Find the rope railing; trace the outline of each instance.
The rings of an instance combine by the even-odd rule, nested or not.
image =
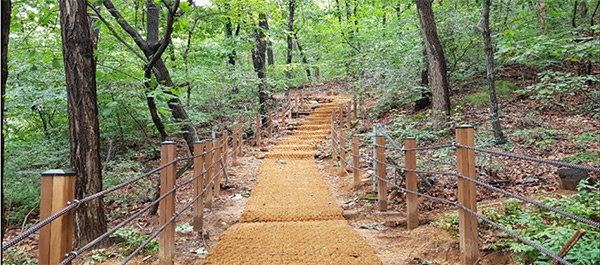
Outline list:
[[[156,231],[131,253],[121,264],[125,264],[130,261],[145,247],[154,239],[170,224],[175,221],[177,217],[181,215],[184,211],[188,209],[205,194],[206,194],[210,186],[211,185],[206,185],[203,190],[181,209],[175,213],[167,223],[158,228],[158,230]],[[213,183],[218,175],[214,175],[208,183]],[[197,178],[204,175],[207,171],[206,171],[199,175],[194,178]]]
[[[464,129],[473,128],[468,126],[457,128],[457,142],[418,147],[414,145],[401,147],[391,145],[384,140],[371,143],[357,143],[358,136],[353,136],[352,145],[343,145],[349,142],[349,138],[340,133],[343,123],[339,109],[331,113],[330,134],[334,160],[339,159],[343,165],[355,172],[354,179],[361,174],[374,178],[374,192],[377,184],[389,185],[407,193],[408,215],[407,225],[411,229],[417,226],[410,227],[411,219],[416,220],[416,199],[412,202],[414,210],[411,218],[410,196],[420,196],[455,206],[472,217],[464,220],[471,223],[465,227],[477,227],[477,221],[468,221],[473,218],[483,221],[511,236],[562,264],[572,264],[563,258],[567,253],[555,254],[541,246],[494,222],[481,214],[478,214],[476,209],[475,184],[493,191],[519,200],[595,228],[600,228],[600,223],[562,210],[502,189],[476,179],[470,172],[475,172],[475,161],[467,163],[459,161],[467,151],[484,153],[540,163],[595,172],[600,172],[599,168],[531,157],[474,147],[474,143],[466,143],[460,142],[467,138],[459,138],[458,129]],[[462,197],[459,190],[459,201],[452,201],[418,192],[416,188],[416,180],[413,180],[414,186],[408,190],[408,178],[416,178],[417,175],[423,179],[425,175],[455,176],[459,182],[458,189],[473,189],[473,191],[468,191],[470,198]],[[418,170],[414,168],[408,168],[408,154],[414,155],[419,151],[440,150],[438,149],[453,148],[457,154],[457,165],[459,165],[459,172],[453,171],[442,172],[426,170]],[[461,237],[466,236],[470,238],[461,241],[461,252],[467,265],[479,259],[479,254],[477,234],[476,230],[469,233],[461,231]],[[407,162],[403,165],[386,161],[385,156],[379,157],[378,152],[386,151],[403,152]],[[387,178],[387,167],[401,172],[406,181],[407,188],[400,187],[398,184]],[[380,193],[387,193],[387,190],[377,188],[379,211],[385,211],[387,207],[387,195],[381,197]],[[349,159],[341,155],[346,153],[342,146],[352,146],[353,151],[349,153]],[[360,163],[373,163],[373,170],[366,170],[360,167]],[[383,127],[375,127],[371,136],[376,136]],[[369,150],[368,155],[360,154],[361,147]],[[468,158],[475,160],[474,154]],[[464,183],[472,183],[473,187]],[[466,164],[473,169],[466,168]],[[354,181],[360,185],[360,181]],[[462,252],[463,248],[468,250]],[[417,158],[412,158],[415,162]],[[359,189],[355,185],[355,190]],[[466,246],[462,246],[464,241]],[[469,174],[463,173],[469,171]]]
[[[78,256],[87,251],[116,232],[116,231],[132,221],[139,216],[149,210],[153,206],[157,204],[168,196],[176,192],[180,188],[190,183],[200,177],[204,176],[208,171],[213,169],[223,158],[222,156],[220,159],[212,162],[201,174],[193,176],[185,180],[178,184],[155,200],[151,202],[140,210],[111,229],[95,239],[91,241],[84,246],[75,251],[68,253],[66,258],[60,264],[62,265],[67,264]],[[210,185],[207,185],[202,193],[203,195]],[[217,175],[215,175],[209,184],[213,182]],[[210,152],[210,151],[204,153],[206,154]]]
[[[454,143],[455,146],[458,147],[470,149],[476,151],[490,154],[498,156],[510,157],[516,159],[534,162],[548,164],[558,166],[566,167],[583,170],[585,171],[600,172],[600,168],[597,168],[589,166],[585,166],[553,160],[543,159],[525,156],[504,152],[486,149],[469,146],[461,145],[463,144]]]
[[[41,221],[2,245],[2,251],[6,250],[22,241],[22,240],[39,231],[39,245],[40,253],[38,263],[43,264],[67,264],[99,243],[106,239],[115,232],[158,204],[162,205],[165,199],[172,196],[174,204],[174,193],[182,187],[198,180],[209,173],[211,177],[209,182],[204,185],[201,192],[195,196],[193,202],[173,215],[171,223],[186,209],[200,198],[205,197],[207,207],[210,208],[208,198],[212,201],[212,195],[207,196],[208,191],[220,189],[218,184],[221,177],[226,174],[227,162],[227,157],[237,157],[242,147],[242,124],[238,124],[233,130],[233,136],[231,140],[233,147],[229,148],[229,139],[227,131],[222,134],[224,139],[214,138],[208,138],[201,142],[196,142],[197,145],[203,145],[208,142],[206,150],[196,151],[194,155],[187,157],[177,157],[174,143],[170,142],[162,143],[173,146],[169,158],[164,157],[161,165],[141,175],[129,179],[121,183],[91,195],[78,199],[73,198],[75,172],[65,172],[61,170],[52,170],[42,174],[51,178],[42,178],[42,200],[40,214]],[[165,191],[161,188],[161,196],[155,200],[148,203],[139,211],[98,237],[92,240],[82,247],[75,251],[71,251],[72,247],[73,225],[74,209],[92,200],[97,199],[159,172],[163,175],[168,168],[176,169],[177,162],[200,158],[202,162],[208,156],[216,158],[209,163],[211,164],[199,165],[194,162],[195,167],[202,167],[204,171],[175,185],[175,169],[171,175],[174,185],[169,189]],[[57,181],[64,184],[65,191],[55,190]],[[64,199],[54,199],[45,196],[64,195]],[[55,226],[48,226],[55,221],[62,224]],[[53,191],[44,195],[46,190]],[[163,156],[166,150],[162,150]],[[160,243],[158,247],[163,248]],[[61,228],[55,231],[56,227]],[[213,147],[212,142],[216,143]]]

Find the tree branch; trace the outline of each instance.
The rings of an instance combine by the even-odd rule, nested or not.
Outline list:
[[[109,12],[117,21],[122,28],[133,38],[135,42],[138,46],[144,53],[147,57],[152,54],[152,51],[144,39],[124,18],[119,11],[118,11],[110,0],[104,0],[103,3]]]
[[[168,8],[169,14],[167,21],[167,28],[162,39],[160,41],[160,45],[157,51],[152,55],[152,59],[149,61],[145,67],[145,70],[153,68],[156,63],[160,58],[168,46],[170,37],[173,31],[173,26],[177,9],[178,9],[180,1],[179,0],[175,0],[173,4],[173,8]],[[106,0],[104,1],[110,1]]]
[[[121,38],[115,30],[109,23],[100,13],[95,7],[88,2],[88,7],[94,11],[94,12],[102,22],[106,25],[109,30],[117,40],[118,40],[123,44],[132,52],[143,61],[146,63],[148,62],[146,58],[141,54],[138,52],[122,38]]]

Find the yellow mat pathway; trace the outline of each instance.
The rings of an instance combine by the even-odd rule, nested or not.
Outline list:
[[[246,264],[337,264],[341,265],[352,264],[368,265],[381,263],[375,252],[343,218],[342,210],[330,193],[328,187],[317,168],[314,159],[315,147],[329,135],[329,122],[331,112],[337,108],[337,103],[329,103],[315,109],[293,135],[266,155],[260,168],[257,180],[239,223],[231,227],[222,234],[220,240],[207,256],[205,264],[221,264],[225,265]]]

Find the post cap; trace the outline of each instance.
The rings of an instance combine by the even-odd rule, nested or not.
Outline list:
[[[406,137],[405,140],[414,140],[417,138],[410,136],[412,137]]]
[[[162,145],[172,145],[176,143],[173,141],[165,141],[160,144]]]
[[[474,126],[469,124],[464,124],[466,125],[460,125],[455,128],[458,129],[463,129],[470,128],[474,128]]]
[[[53,169],[51,170],[46,171],[42,173],[41,172],[42,177],[49,176],[75,176],[76,174],[76,172],[72,170],[66,169],[68,170],[58,169]]]

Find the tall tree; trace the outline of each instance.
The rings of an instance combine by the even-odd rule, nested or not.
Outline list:
[[[287,50],[286,63],[288,67],[286,71],[286,78],[290,79],[292,77],[290,65],[291,65],[293,57],[293,37],[295,36],[294,27],[295,4],[295,0],[288,0],[288,12],[287,37]]]
[[[147,22],[146,29],[147,37],[145,40],[140,33],[123,17],[121,13],[110,0],[104,0],[103,4],[121,27],[134,41],[144,55],[141,59],[145,61],[145,77],[149,80],[151,75],[154,75],[158,84],[162,87],[163,92],[170,95],[168,102],[167,102],[174,120],[181,123],[181,130],[190,152],[193,152],[193,144],[197,139],[193,129],[189,123],[189,117],[179,97],[172,93],[170,89],[188,84],[176,85],[173,81],[168,68],[162,58],[163,54],[170,42],[171,35],[173,31],[173,25],[180,1],[176,0],[166,7],[168,15],[166,21],[165,29],[162,37],[159,36],[160,8],[153,0],[147,0],[146,4],[147,10]],[[152,114],[156,109],[154,97],[147,95],[147,102],[154,122],[158,129],[164,128],[157,113]],[[155,88],[149,83],[147,83],[148,89]],[[166,132],[163,132],[162,138],[165,138]]]
[[[499,112],[495,86],[495,72],[494,53],[489,24],[491,0],[483,0],[482,19],[482,26],[480,29],[482,33],[484,42],[486,58],[486,67],[488,87],[488,92],[490,100],[489,111],[490,109],[490,117],[496,144],[504,144],[506,140],[503,134],[498,112]]]
[[[434,15],[432,7],[432,0],[416,0],[416,4],[418,12],[421,32],[427,55],[432,96],[432,108],[434,112],[434,130],[445,129],[450,111],[449,84],[447,74],[447,67],[444,52],[438,34]]]
[[[259,109],[259,114],[265,119],[266,119],[267,109],[266,102],[267,104],[267,92],[266,94],[267,85],[266,64],[265,64],[267,45],[266,35],[268,27],[266,13],[260,13],[259,16],[258,27],[254,31],[256,46],[252,51],[252,56],[254,69],[257,75],[260,80],[258,87]],[[262,125],[266,125],[266,121],[264,119]]]
[[[100,144],[98,114],[95,74],[96,70],[92,39],[85,0],[59,0],[62,47],[66,81],[69,128],[70,156],[71,165],[78,175],[75,188],[76,198],[82,198],[98,192],[102,190],[102,181],[100,157]],[[98,198],[89,202],[85,207],[77,208],[75,216],[75,245],[80,246],[96,238],[106,231],[107,226],[102,204],[102,199]]]
[[[4,114],[6,83],[8,75],[7,54],[10,27],[11,13],[11,0],[1,0],[1,45],[0,49],[1,55],[1,108],[2,113],[1,124],[1,156],[1,165],[2,179],[4,176],[4,157],[5,159],[4,150],[5,150],[4,146],[5,140],[4,125],[5,123]],[[4,183],[2,181],[2,187],[1,198],[2,202],[1,207],[1,221],[2,225],[1,230],[1,237],[4,238],[4,234],[6,222],[5,216]]]
[[[546,0],[536,0],[537,19],[538,21],[539,26],[542,31],[542,35],[547,33],[546,23],[547,19],[547,13]],[[485,0],[484,1],[484,9],[486,4],[485,5]],[[489,10],[489,5],[488,8]]]

